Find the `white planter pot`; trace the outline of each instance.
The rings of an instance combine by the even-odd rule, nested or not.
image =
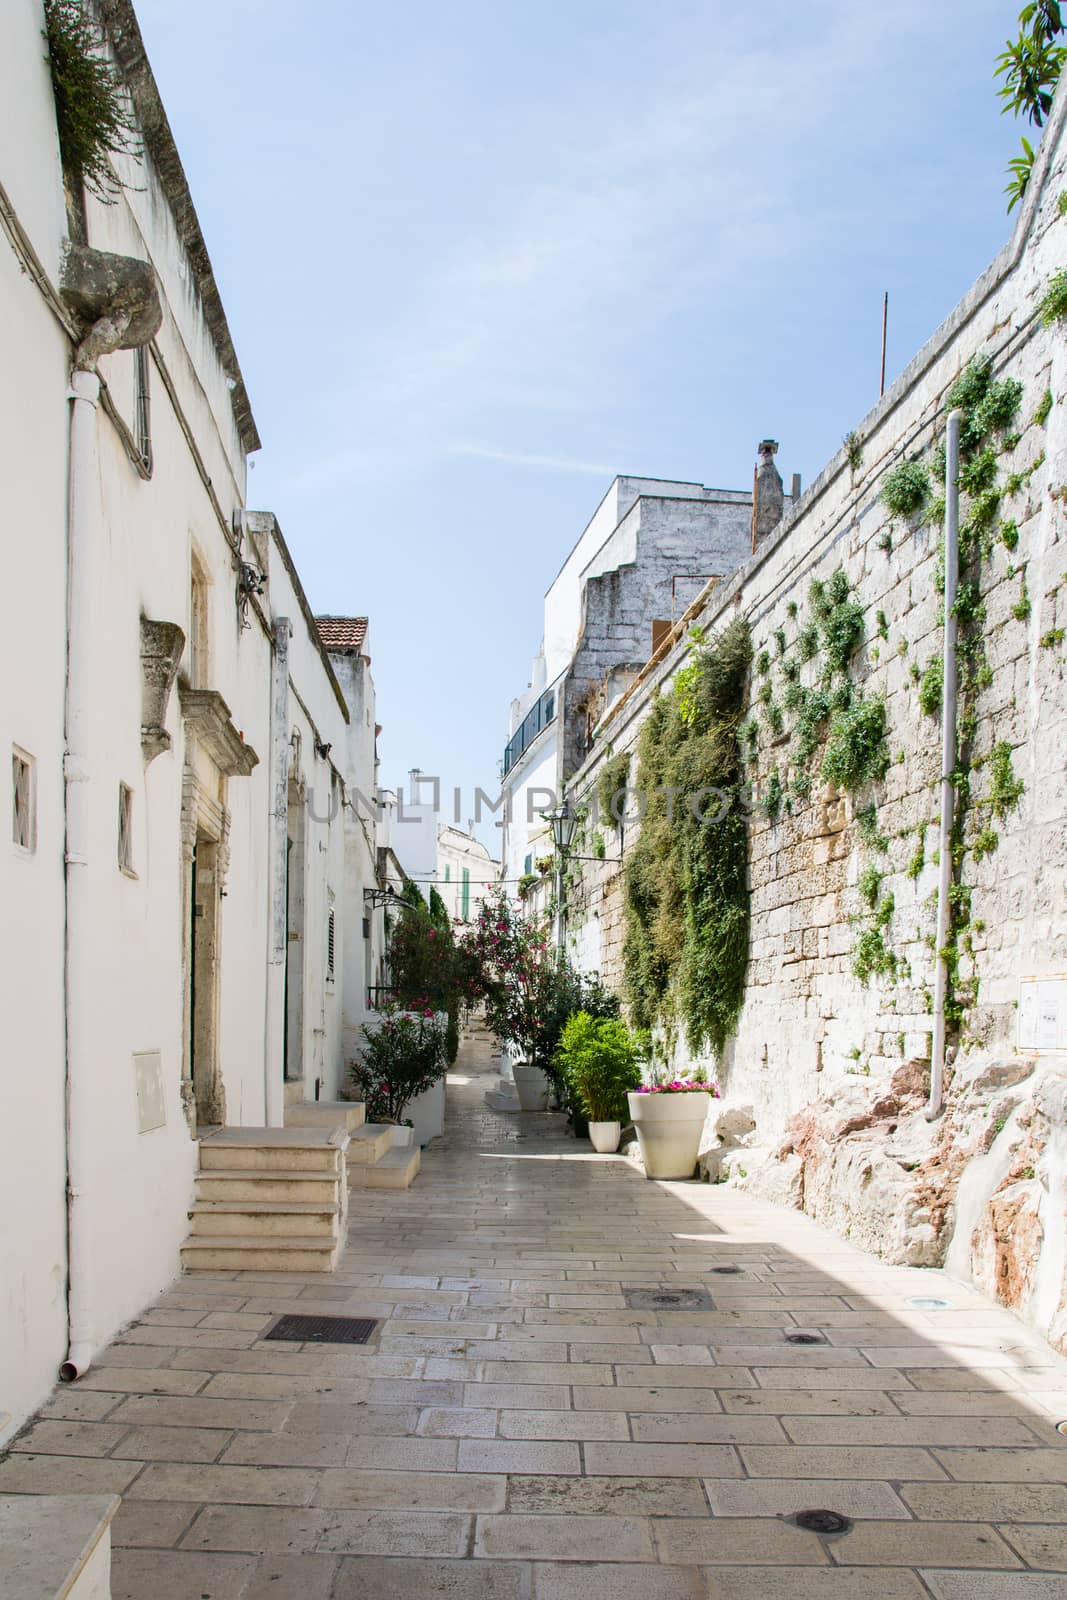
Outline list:
[[[550,1088],[550,1080],[543,1070],[533,1065],[518,1063],[513,1065],[513,1076],[521,1110],[531,1112],[542,1112],[547,1111]]]
[[[413,1142],[415,1131],[413,1127],[394,1125],[392,1131],[392,1143],[394,1148],[410,1148]]]
[[[588,1123],[588,1130],[590,1142],[597,1153],[613,1153],[617,1151],[621,1135],[621,1123],[617,1121],[602,1122],[594,1121]]]
[[[651,1179],[690,1179],[696,1166],[701,1136],[712,1096],[703,1092],[678,1093],[629,1093],[627,1097],[631,1116],[638,1138],[647,1177]]]

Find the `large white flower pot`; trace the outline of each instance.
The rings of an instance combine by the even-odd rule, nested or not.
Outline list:
[[[632,1120],[637,1133],[646,1174],[649,1179],[690,1179],[696,1166],[701,1136],[711,1100],[709,1093],[699,1092],[628,1094],[627,1098]]]
[[[550,1081],[546,1073],[540,1068],[530,1064],[516,1063],[513,1067],[513,1076],[521,1110],[529,1112],[543,1112],[547,1110],[550,1090]]]
[[[613,1153],[617,1151],[621,1135],[621,1123],[617,1121],[593,1121],[588,1123],[588,1131],[591,1144],[597,1153]]]

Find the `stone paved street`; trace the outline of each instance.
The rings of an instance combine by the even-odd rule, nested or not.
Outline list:
[[[598,1157],[563,1134],[559,1118],[493,1114],[482,1103],[491,1068],[483,1047],[467,1046],[449,1080],[449,1125],[409,1193],[354,1192],[348,1251],[336,1276],[202,1274],[184,1277],[107,1350],[78,1385],[61,1389],[0,1466],[2,1492],[118,1491],[124,1500],[114,1526],[114,1600],[395,1600],[449,1594],[469,1600],[919,1600],[1063,1600],[1067,1593],[1067,1443],[1053,1425],[1067,1414],[1067,1366],[1006,1313],[937,1273],[886,1267],[799,1216],[711,1186],[649,1183],[625,1159]],[[381,1318],[368,1347],[282,1345],[260,1339],[278,1313],[294,1310]],[[710,1293],[711,1309],[640,1308],[628,1302],[690,1290]],[[841,1513],[848,1531],[824,1537],[789,1520],[809,1508]],[[950,1301],[939,1311],[909,1305],[915,1295]]]

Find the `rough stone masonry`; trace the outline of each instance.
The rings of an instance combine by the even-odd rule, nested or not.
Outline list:
[[[749,832],[751,939],[745,1006],[735,1035],[714,1067],[724,1095],[706,1133],[705,1175],[786,1200],[892,1261],[948,1267],[1010,1305],[1062,1349],[1067,1348],[1064,1205],[1067,1182],[1067,1057],[1018,1048],[1020,980],[1067,973],[1067,698],[1064,688],[1067,573],[1067,357],[1063,324],[1044,325],[1040,310],[1050,279],[1067,265],[1064,126],[1067,102],[1061,89],[1022,213],[1008,245],[842,449],[731,582],[714,591],[699,622],[713,634],[739,612],[749,618],[757,659],[766,650],[770,665],[752,673],[756,794]],[[943,649],[939,527],[921,514],[891,516],[882,498],[889,474],[905,460],[930,459],[945,426],[945,395],[975,357],[991,358],[993,378],[1023,385],[1018,417],[997,458],[999,501],[979,570],[982,667],[974,700],[961,880],[969,905],[955,986],[968,1000],[950,1054],[946,1108],[937,1120],[926,1120],[935,947],[940,722],[922,709],[920,686]],[[798,786],[794,720],[787,710],[776,730],[763,695],[785,704],[784,660],[801,661],[800,633],[810,622],[812,580],[827,583],[839,568],[864,613],[865,635],[849,671],[862,695],[885,696],[890,763],[883,779],[853,796],[815,778],[808,795]],[[625,856],[640,828],[634,816],[620,829],[601,817],[606,860],[587,864],[569,906],[569,931],[578,961],[621,986]],[[600,721],[592,751],[568,786],[576,800],[592,804],[603,763],[635,748],[643,718],[689,655],[682,642]],[[872,919],[864,894],[876,877],[883,941],[896,970],[861,981],[854,969],[857,939]],[[1006,747],[1017,799],[999,806],[997,762]],[[873,847],[856,820],[868,798],[876,801],[880,844]],[[818,683],[815,659],[795,674],[802,687]],[[681,1037],[673,1046],[678,1071],[691,1060]],[[772,783],[783,785],[780,808],[765,804]]]

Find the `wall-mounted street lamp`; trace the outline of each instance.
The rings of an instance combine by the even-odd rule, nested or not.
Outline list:
[[[561,804],[541,814],[551,826],[556,864],[556,936],[555,941],[558,953],[562,955],[564,949],[566,920],[565,891],[565,876],[567,861],[577,826],[577,813],[565,799]]]

